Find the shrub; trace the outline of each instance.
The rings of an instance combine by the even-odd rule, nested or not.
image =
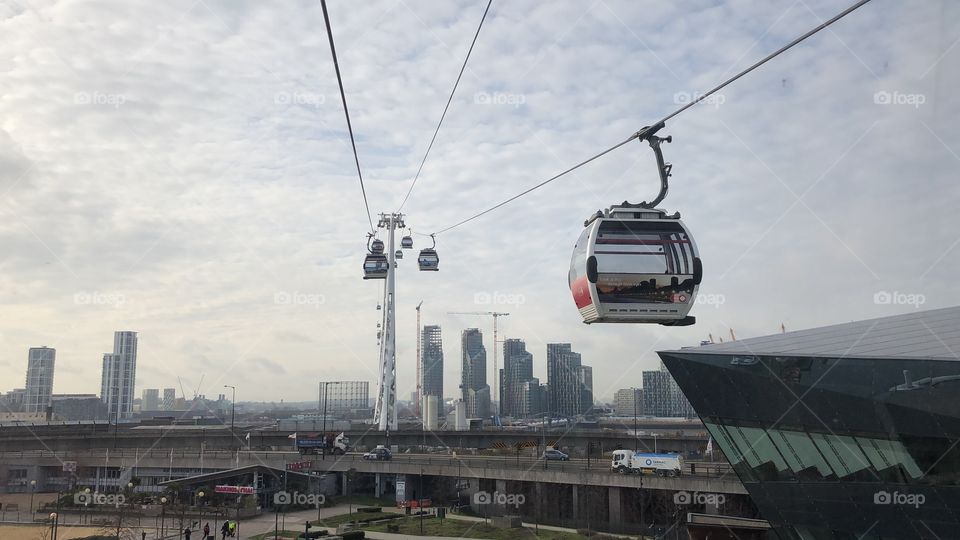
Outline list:
[[[382,511],[381,507],[358,507],[357,510],[358,513],[369,513],[380,512]]]
[[[303,539],[314,539],[326,536],[329,533],[325,530],[320,530],[316,531],[311,531],[307,533],[306,537],[302,534],[298,535],[298,540]]]

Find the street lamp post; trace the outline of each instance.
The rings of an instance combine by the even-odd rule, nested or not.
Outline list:
[[[161,497],[160,501],[161,503],[161,517],[160,538],[162,538],[165,536],[165,510],[167,501],[167,497]]]
[[[34,495],[36,484],[36,480],[30,480],[31,492],[30,503],[31,517],[31,521],[34,521],[35,517],[34,508]]]
[[[51,536],[52,540],[57,540],[58,520],[58,513],[52,511],[49,515],[51,522]]]
[[[116,505],[117,513],[117,519],[115,536],[119,538],[122,531],[124,519],[124,503],[130,501],[128,506],[132,509],[133,505],[132,500],[132,489],[134,485],[132,481],[126,484],[126,490],[118,481],[117,490],[119,493],[119,499]]]
[[[89,487],[84,489],[84,494],[85,494],[83,507],[80,508],[80,519],[81,525],[83,522],[84,510],[88,510],[90,499],[90,495],[91,491]],[[87,521],[89,521],[89,513],[87,516]]]
[[[198,527],[202,529],[203,523],[203,503],[204,491],[200,490],[197,494],[197,503],[200,509],[200,518]]]
[[[547,417],[548,413],[544,413],[541,419],[541,439],[542,451],[541,458],[543,462],[543,467],[546,471],[547,467],[547,461],[544,456],[545,456],[546,447],[545,436],[545,429]]]
[[[115,429],[114,430],[113,444],[114,448],[118,448],[118,439],[117,441],[118,434],[120,415],[120,404],[118,400],[117,405],[114,424]]]
[[[231,385],[224,385],[224,388],[228,388],[232,389],[231,408],[231,433],[233,433],[235,424],[235,415],[236,393],[236,387]]]
[[[638,412],[637,393],[636,389],[633,390],[634,412],[634,428],[635,448],[635,452],[639,451],[639,446],[638,423]]]

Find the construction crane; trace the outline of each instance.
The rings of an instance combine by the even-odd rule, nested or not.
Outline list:
[[[416,355],[416,395],[417,401],[415,405],[416,415],[422,419],[421,411],[422,395],[421,365],[422,361],[421,354],[421,338],[422,334],[421,323],[421,308],[423,301],[421,300],[416,307],[417,317]]]
[[[493,366],[494,370],[493,383],[493,392],[491,397],[491,401],[496,400],[497,405],[494,409],[494,418],[499,417],[499,395],[497,392],[497,385],[499,377],[497,349],[498,339],[498,318],[511,315],[510,313],[485,311],[487,312],[448,312],[448,315],[472,315],[493,316],[493,337],[494,341],[493,354]]]

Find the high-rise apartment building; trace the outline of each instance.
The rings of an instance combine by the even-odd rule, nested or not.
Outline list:
[[[55,349],[46,347],[29,348],[24,403],[24,412],[31,413],[38,413],[45,412],[51,404],[55,364]]]
[[[503,344],[504,357],[502,374],[501,391],[502,397],[500,407],[501,415],[521,418],[528,415],[524,402],[529,400],[529,396],[524,396],[526,382],[533,380],[533,356],[525,348],[525,343],[519,339],[506,339]]]
[[[616,415],[625,417],[636,416],[644,415],[643,400],[643,389],[639,388],[628,388],[619,390],[615,393],[614,400],[614,410]]]
[[[142,392],[140,411],[154,411],[159,410],[160,401],[159,396],[159,389],[144,389]]]
[[[661,366],[660,370],[642,372],[643,384],[643,409],[645,415],[659,417],[693,417],[695,413],[689,402],[682,392],[679,386],[669,372]]]
[[[588,414],[594,405],[593,392],[593,374],[591,366],[581,365],[579,369],[578,378],[580,390],[580,401],[579,408],[580,414]]]
[[[421,343],[421,390],[423,396],[433,396],[437,398],[438,406],[438,416],[443,414],[442,405],[444,401],[443,386],[443,357],[441,333],[441,327],[437,325],[427,325],[422,328]]]
[[[519,399],[517,406],[516,417],[521,418],[528,418],[537,416],[544,412],[545,391],[545,387],[541,385],[538,378],[533,378],[523,382],[520,388]]]
[[[486,352],[483,342],[482,334],[478,328],[470,328],[463,331],[461,335],[461,346],[462,360],[461,383],[462,398],[466,406],[466,417],[471,418],[486,418],[490,416],[490,389],[486,381]]]
[[[117,331],[114,335],[113,353],[104,353],[102,364],[101,398],[107,406],[108,418],[114,420],[131,417],[133,409],[137,351],[137,333],[132,331]]]
[[[547,343],[548,383],[547,392],[548,396],[547,413],[558,416],[573,416],[586,413],[592,403],[592,369],[582,365],[580,354],[572,351],[570,343]]]
[[[174,388],[164,388],[163,391],[163,395],[162,399],[160,403],[159,410],[169,411],[174,409],[174,405],[176,400],[176,392]]]

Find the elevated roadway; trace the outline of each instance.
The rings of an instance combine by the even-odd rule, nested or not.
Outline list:
[[[321,473],[339,473],[352,470],[358,473],[393,475],[423,475],[454,478],[472,478],[502,481],[648,489],[656,490],[746,494],[746,490],[726,463],[686,462],[682,476],[674,478],[632,474],[624,475],[611,471],[607,460],[572,459],[565,462],[510,456],[449,455],[439,454],[399,454],[389,461],[367,461],[358,452],[341,456],[303,456],[291,451],[199,451],[188,449],[156,449],[145,451],[134,449],[90,449],[54,452],[45,450],[0,452],[0,464],[59,468],[67,461],[77,462],[77,468],[94,467],[116,467],[129,470],[135,468],[162,473],[169,469],[199,468],[211,472],[253,465],[263,465],[283,470],[291,462],[312,461],[310,469]]]
[[[46,450],[56,452],[105,448],[118,449],[236,449],[249,447],[262,450],[291,448],[294,442],[288,437],[295,432],[239,427],[232,431],[226,426],[118,426],[84,424],[86,425],[8,426],[0,427],[0,451]],[[566,449],[574,456],[584,456],[588,443],[593,443],[594,453],[606,452],[618,448],[634,448],[636,444],[643,449],[679,452],[686,455],[703,451],[707,441],[706,433],[698,430],[659,430],[645,433],[636,439],[624,431],[554,428],[537,431],[489,430],[460,432],[407,430],[385,433],[368,430],[346,430],[353,448],[371,448],[379,444],[396,445],[402,448],[417,447],[433,447],[463,449],[478,448],[512,448],[517,445],[538,446],[548,445]]]

